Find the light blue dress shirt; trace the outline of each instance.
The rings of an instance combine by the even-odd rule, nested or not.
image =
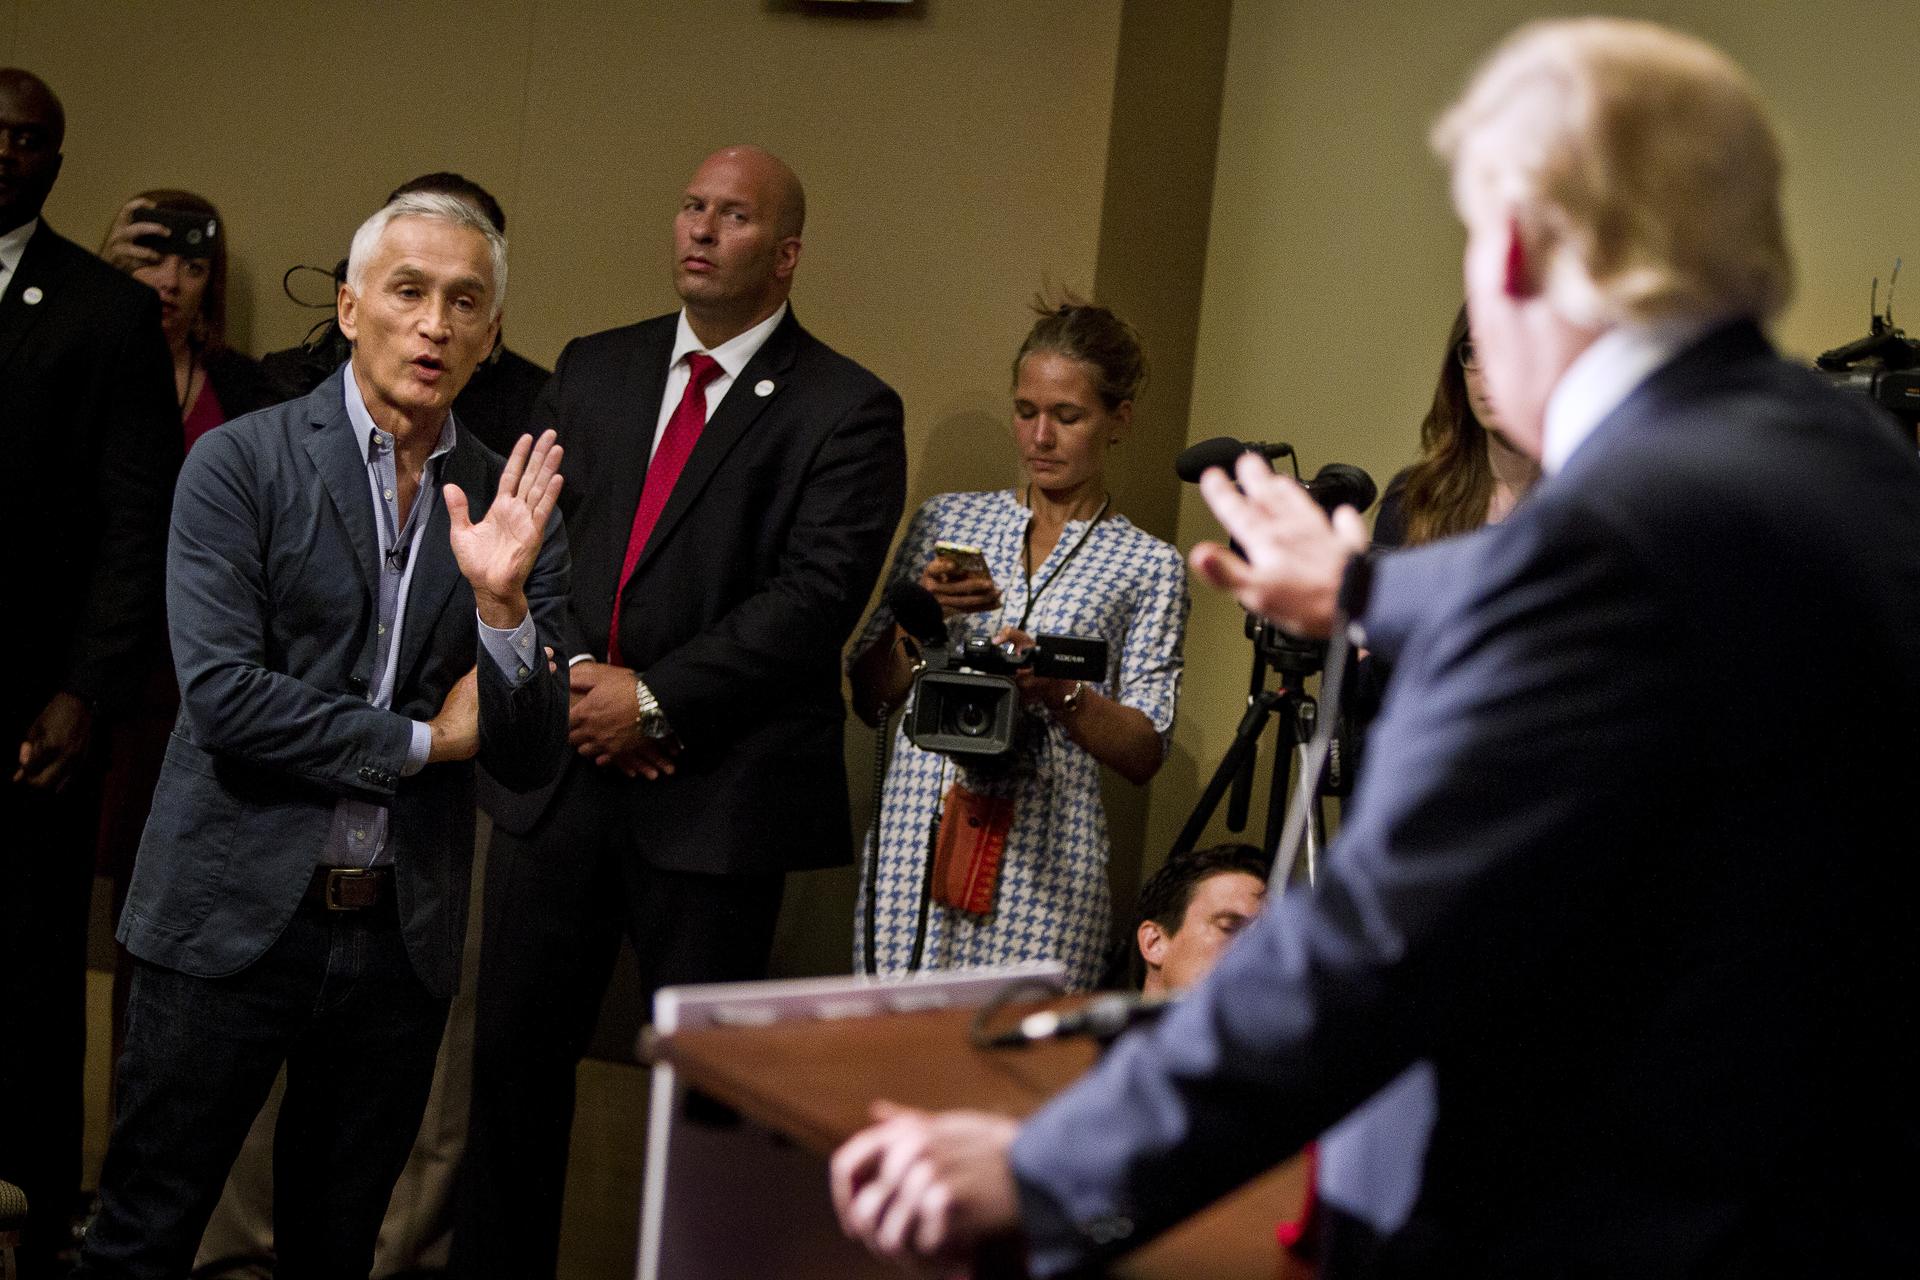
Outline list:
[[[414,566],[438,493],[443,458],[453,449],[458,429],[450,411],[424,468],[417,494],[403,524],[399,516],[395,437],[373,423],[349,363],[343,380],[346,410],[366,467],[381,545],[375,549],[380,571],[376,633],[380,639],[369,684],[368,702],[377,707],[390,709],[397,675],[396,662]],[[389,805],[348,796],[338,801],[321,861],[326,866],[365,867],[391,864],[394,855],[388,845]],[[480,644],[513,687],[533,677],[537,632],[530,612],[514,630],[489,627],[475,615]],[[415,720],[403,776],[413,776],[426,765],[431,747],[431,730],[426,722]]]

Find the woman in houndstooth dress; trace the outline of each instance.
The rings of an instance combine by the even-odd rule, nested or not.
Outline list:
[[[939,494],[916,511],[889,572],[882,598],[899,583],[921,583],[943,607],[950,639],[1012,640],[1024,646],[1042,632],[1104,639],[1109,646],[1108,672],[1098,683],[1017,676],[1026,719],[1016,759],[996,769],[975,769],[915,747],[896,729],[878,826],[875,956],[878,973],[899,974],[910,969],[933,822],[953,785],[1013,802],[998,877],[984,913],[932,904],[924,932],[921,969],[938,969],[1050,959],[1062,961],[1076,990],[1093,986],[1103,965],[1109,919],[1108,835],[1100,791],[1102,764],[1141,785],[1163,762],[1177,699],[1188,597],[1184,564],[1176,550],[1112,512],[1104,475],[1105,453],[1124,437],[1145,368],[1132,328],[1104,308],[1071,301],[1043,311],[1015,361],[1014,430],[1029,481],[1014,491]],[[857,637],[850,666],[857,708],[870,722],[905,699],[912,679],[912,649],[884,602]],[[935,553],[937,541],[980,547],[987,569],[970,571]],[[865,965],[865,875],[856,922],[855,967]],[[865,857],[875,857],[874,833],[869,831]]]

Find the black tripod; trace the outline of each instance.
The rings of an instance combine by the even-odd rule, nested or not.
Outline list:
[[[1305,874],[1309,885],[1316,881],[1325,835],[1322,780],[1306,778],[1306,748],[1317,724],[1319,706],[1303,687],[1307,678],[1323,669],[1327,645],[1303,640],[1248,616],[1245,629],[1254,649],[1247,708],[1232,740],[1173,846],[1174,855],[1194,848],[1222,799],[1230,791],[1227,825],[1234,832],[1244,831],[1258,763],[1259,744],[1269,720],[1277,716],[1279,726],[1269,768],[1268,803],[1263,848],[1270,852],[1278,848],[1296,771],[1304,785],[1315,786],[1303,845]],[[1267,688],[1270,671],[1281,677],[1278,688]]]

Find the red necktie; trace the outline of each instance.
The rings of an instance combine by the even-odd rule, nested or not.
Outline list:
[[[615,596],[609,630],[607,656],[610,663],[621,664],[618,636],[622,593],[706,421],[706,385],[723,371],[718,362],[705,353],[693,352],[687,356],[689,377],[683,396],[673,412],[648,467],[632,525]]]

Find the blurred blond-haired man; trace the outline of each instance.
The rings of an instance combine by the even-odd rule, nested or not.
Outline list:
[[[1914,1167],[1920,1138],[1906,1121],[1917,1057],[1907,1023],[1920,957],[1911,918],[1920,750],[1920,463],[1872,408],[1778,359],[1761,330],[1791,280],[1780,229],[1778,149],[1755,87],[1727,57],[1699,41],[1647,23],[1584,19],[1527,26],[1496,50],[1434,132],[1467,233],[1464,272],[1477,351],[1505,429],[1543,464],[1544,480],[1502,525],[1379,561],[1355,576],[1365,533],[1350,510],[1329,523],[1305,494],[1249,456],[1202,488],[1242,552],[1203,543],[1191,558],[1200,575],[1291,630],[1328,634],[1344,577],[1367,645],[1395,662],[1394,691],[1371,733],[1369,766],[1315,891],[1280,898],[1156,1026],[1119,1041],[1089,1076],[1028,1120],[890,1110],[835,1155],[834,1190],[844,1227],[885,1257],[946,1265],[993,1238],[1020,1234],[1031,1273],[1057,1276],[1133,1246],[1278,1161],[1416,1060],[1433,1063],[1436,1119],[1419,1192],[1405,1220],[1369,1237],[1328,1214],[1323,1276],[1913,1274],[1920,1265],[1906,1186],[1869,1170]],[[1819,677],[1782,685],[1780,672],[1804,668],[1809,626],[1818,630]]]

